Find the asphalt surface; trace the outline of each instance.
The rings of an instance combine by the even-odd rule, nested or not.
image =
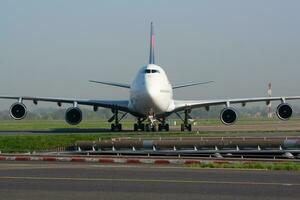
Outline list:
[[[163,166],[119,165],[107,165],[79,163],[64,163],[16,162],[0,161],[0,198],[5,200],[16,199],[46,200],[51,199],[99,199],[103,200],[108,199],[141,199],[145,200],[152,199],[170,199],[174,200],[193,199],[270,199],[299,199],[300,191],[300,172],[278,171],[248,170],[201,169]]]

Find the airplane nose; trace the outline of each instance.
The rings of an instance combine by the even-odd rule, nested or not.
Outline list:
[[[147,100],[148,106],[152,109],[157,111],[161,109],[160,106],[160,102],[161,104],[159,97],[160,99],[159,95],[159,91],[157,89],[153,88],[149,88],[146,93],[146,94],[148,101]]]
[[[159,99],[159,94],[157,90],[153,89],[152,89],[148,91],[149,98],[153,104],[157,105],[155,104],[157,104],[158,97]]]

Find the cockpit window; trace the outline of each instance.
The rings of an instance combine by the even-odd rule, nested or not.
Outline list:
[[[144,73],[160,73],[159,70],[153,69],[146,69]]]

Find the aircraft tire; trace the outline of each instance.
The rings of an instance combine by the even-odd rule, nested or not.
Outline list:
[[[161,124],[159,124],[158,127],[158,131],[162,131],[162,129],[163,125]]]
[[[190,133],[192,130],[192,125],[190,124],[189,123],[187,128]]]
[[[145,124],[140,124],[140,127],[141,131],[145,131]]]
[[[145,124],[145,131],[148,132],[150,131],[150,125],[149,124]]]
[[[165,124],[165,129],[168,133],[169,129],[169,124]]]
[[[183,124],[181,124],[181,131],[185,131],[185,125]]]
[[[134,126],[134,131],[138,131],[138,124],[135,123]]]

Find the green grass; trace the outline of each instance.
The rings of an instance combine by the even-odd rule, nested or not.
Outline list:
[[[13,120],[7,120],[3,121],[0,121],[0,131],[17,131],[21,130],[28,131],[39,131],[63,129],[69,129],[67,128],[78,129],[86,129],[105,128],[109,128],[110,124],[104,121],[89,120],[85,121],[84,121],[78,125],[73,126],[68,124],[63,120],[23,120],[19,121]],[[131,127],[132,123],[131,121],[124,121],[123,123],[122,121],[123,127],[127,128]]]
[[[0,139],[0,150],[3,152],[22,152],[35,151],[48,150],[53,149],[59,147],[65,147],[73,144],[78,140],[93,140],[97,139],[97,135],[19,135],[15,136],[1,136]]]
[[[104,120],[83,120],[79,125],[73,126],[69,125],[63,120],[24,120],[8,120],[0,121],[0,131],[7,131],[30,130],[52,130],[56,129],[77,128],[83,129],[98,128],[109,128],[111,124]],[[277,119],[257,118],[242,118],[237,121],[236,125],[260,124],[272,124],[281,122]],[[222,124],[219,119],[213,118],[215,119],[198,119],[195,121],[197,125],[202,125],[209,126],[220,125]],[[124,128],[132,128],[134,121],[132,120],[123,120],[122,124]],[[181,125],[181,121],[177,120],[170,119],[169,122],[171,126],[175,123],[173,122],[176,121],[177,126]],[[285,123],[295,122],[300,119],[294,118]]]
[[[172,133],[172,132],[160,134],[158,133],[153,134],[151,133],[120,133],[102,132],[104,133],[72,134],[63,134],[51,135],[47,134],[43,135],[1,135],[0,138],[0,151],[5,152],[26,152],[30,151],[30,152],[34,151],[51,150],[60,147],[67,147],[75,144],[76,141],[81,140],[90,140],[107,139],[119,137],[128,137],[139,138],[143,137],[148,138],[153,138],[173,136],[191,136],[196,134],[192,134]]]
[[[256,169],[275,170],[300,170],[300,163],[296,162],[289,162],[275,163],[255,162],[247,162],[227,163],[217,163],[203,162],[205,163],[198,164],[194,164],[188,165],[188,167],[197,168],[220,168],[227,169],[225,168],[232,169]]]
[[[207,132],[204,131],[200,132],[157,132],[153,133],[139,132],[123,132],[119,133],[100,131],[90,132],[89,129],[109,128],[110,124],[105,121],[85,120],[80,124],[75,126],[70,126],[63,120],[23,120],[19,121],[12,120],[0,121],[0,140],[0,151],[5,152],[14,152],[37,151],[54,149],[60,147],[64,147],[72,145],[78,140],[87,140],[108,139],[114,137],[152,138],[165,137],[178,137],[201,136],[263,136],[290,135],[288,136],[297,135],[300,133],[291,131],[287,132],[280,132],[276,131],[270,132]],[[278,120],[272,119],[250,119],[241,119],[237,124],[247,124],[270,123],[278,123]],[[5,131],[37,131],[35,132],[43,131],[55,131],[58,130],[62,132],[50,135],[46,132],[44,134],[34,135],[30,134],[10,135]],[[198,124],[209,125],[213,126],[220,123],[218,119],[203,119],[201,120],[197,120]],[[132,129],[134,121],[132,120],[125,121],[122,121],[123,127]],[[179,120],[177,124],[180,124]]]

